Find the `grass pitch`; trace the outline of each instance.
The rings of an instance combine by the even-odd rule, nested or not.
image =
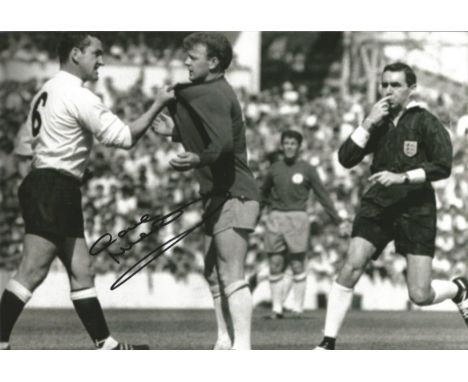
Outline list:
[[[468,330],[457,312],[380,312],[351,311],[348,316],[337,344],[338,349],[354,350],[363,349],[393,349],[397,350],[416,349],[468,349]],[[213,312],[208,310],[106,310],[106,316],[114,338],[132,343],[148,343],[152,349],[166,350],[177,349],[209,350],[215,341],[215,324]],[[26,309],[17,324],[12,335],[11,344],[14,349],[92,349],[92,344],[73,310],[42,309]],[[304,317],[295,319],[269,320],[264,318],[270,313],[266,310],[258,309],[254,311],[252,342],[253,348],[266,350],[311,349],[320,341],[325,311],[309,311],[304,313]]]

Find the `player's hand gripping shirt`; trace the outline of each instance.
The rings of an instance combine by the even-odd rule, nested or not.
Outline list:
[[[229,191],[232,196],[254,200],[259,200],[259,190],[247,163],[245,128],[240,104],[233,90],[226,79],[222,77],[208,82],[179,86],[175,88],[176,101],[170,104],[170,111],[175,123],[173,141],[181,142],[187,151],[200,155],[201,163],[194,173],[200,185],[200,193],[222,193]]]
[[[279,160],[272,165],[265,178],[261,189],[263,202],[268,203],[273,210],[286,211],[306,211],[310,190],[313,190],[315,195],[333,221],[338,224],[341,221],[327,192],[325,189],[315,168],[309,164],[301,160],[296,161],[293,165],[286,164],[284,160]]]
[[[29,152],[33,154],[32,168],[51,168],[66,172],[80,179],[82,178],[86,167],[93,144],[93,136],[105,145],[126,148],[131,147],[132,143],[130,128],[108,109],[95,94],[83,86],[81,79],[67,72],[61,71],[44,84],[33,100],[24,129],[18,139],[21,146],[21,152]]]
[[[404,112],[395,127],[390,120],[385,120],[375,127],[370,134],[364,129],[360,127],[354,131],[339,149],[339,160],[344,167],[350,168],[358,164],[367,154],[374,154],[371,169],[372,174],[385,170],[396,173],[408,172],[410,176],[410,184],[395,185],[388,187],[376,184],[365,193],[363,200],[382,207],[393,205],[418,192],[425,190],[422,195],[433,193],[430,182],[446,178],[450,175],[452,163],[452,146],[450,136],[438,119],[426,110],[419,107],[411,107]]]

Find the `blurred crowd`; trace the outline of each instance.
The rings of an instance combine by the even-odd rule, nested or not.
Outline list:
[[[203,245],[199,228],[177,243],[167,241],[201,222],[201,202],[194,203],[184,208],[181,216],[134,245],[142,233],[149,233],[150,223],[140,223],[143,216],[164,216],[183,204],[198,199],[197,186],[190,173],[179,173],[171,169],[168,162],[182,148],[150,131],[132,151],[110,149],[96,144],[89,166],[89,178],[82,187],[86,234],[89,246],[107,232],[119,240],[110,249],[96,255],[95,267],[98,272],[122,272],[149,253],[164,244],[164,253],[146,267],[148,271],[169,271],[182,281],[188,273],[203,271]],[[271,163],[280,158],[279,141],[281,130],[293,128],[304,134],[303,159],[315,165],[341,216],[352,219],[369,175],[369,160],[349,171],[339,166],[336,153],[340,144],[363,119],[370,106],[361,92],[352,90],[350,95],[345,96],[325,85],[321,94],[311,97],[306,86],[296,86],[286,82],[282,86],[251,94],[243,89],[237,89],[246,119],[249,162],[259,184]],[[467,271],[468,260],[466,250],[468,243],[468,172],[466,167],[468,152],[465,148],[468,126],[468,117],[465,113],[463,99],[446,94],[436,94],[423,91],[414,99],[440,117],[452,135],[455,151],[452,177],[435,184],[439,208],[437,250],[434,266],[436,274],[447,277]],[[23,224],[17,199],[17,189],[21,179],[12,154],[16,133],[26,117],[31,98],[39,85],[35,80],[25,83],[3,83],[0,89],[0,267],[14,269],[20,261]],[[312,234],[309,256],[309,269],[320,278],[331,278],[342,260],[347,248],[347,239],[339,237],[338,228],[332,224],[322,208],[312,196],[309,207]],[[138,85],[125,92],[117,92],[111,88],[107,89],[111,97],[110,106],[123,120],[132,121],[142,112],[150,100]],[[402,257],[394,254],[394,249],[390,244],[378,260],[367,270],[372,277],[388,278],[397,283],[404,279],[405,262]],[[265,228],[263,216],[250,240],[250,247],[247,260],[249,272],[256,272],[265,260],[262,237]],[[126,246],[132,246],[127,252],[119,249]]]
[[[106,63],[114,65],[149,65],[170,68],[182,67],[186,56],[182,47],[183,38],[191,32],[98,32],[103,43]],[[31,63],[45,63],[57,58],[56,50],[59,34],[50,32],[33,33],[27,32],[17,32],[0,34],[0,62],[12,60]],[[236,68],[240,68],[234,56],[232,65]]]

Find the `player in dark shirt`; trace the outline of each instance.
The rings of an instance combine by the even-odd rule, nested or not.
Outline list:
[[[450,175],[452,163],[452,147],[449,134],[435,116],[420,107],[408,107],[410,94],[416,88],[416,75],[410,67],[401,63],[395,63],[384,67],[381,80],[381,89],[384,97],[376,103],[362,125],[356,129],[339,149],[339,162],[347,168],[355,167],[367,154],[373,154],[369,189],[363,195],[360,207],[354,221],[351,241],[345,261],[330,291],[323,339],[317,349],[334,349],[337,335],[352,301],[353,289],[369,261],[377,258],[388,243],[394,239],[397,253],[407,257],[407,279],[409,295],[412,302],[420,306],[436,304],[451,298],[457,305],[468,325],[468,281],[463,276],[452,281],[432,280],[432,261],[435,247],[436,227],[436,211],[435,194],[430,182],[446,178]]]
[[[312,189],[315,195],[333,221],[339,225],[341,221],[327,192],[323,185],[315,168],[299,158],[301,145],[303,137],[298,131],[288,130],[281,134],[281,145],[284,158],[274,163],[266,174],[261,190],[263,202],[271,207],[266,220],[265,250],[268,254],[270,273],[269,277],[272,299],[272,313],[271,318],[283,318],[283,301],[287,298],[288,288],[284,282],[284,273],[288,265],[292,267],[293,278],[292,290],[294,298],[293,315],[300,315],[303,309],[306,287],[307,276],[305,272],[305,256],[309,246],[310,232],[309,218],[306,210],[310,192]]]
[[[204,225],[206,255],[205,260],[205,276],[212,292],[219,333],[214,349],[250,349],[252,298],[244,274],[244,264],[247,252],[248,234],[254,230],[259,211],[259,191],[253,176],[247,164],[245,129],[240,105],[233,90],[223,76],[232,59],[232,48],[226,37],[218,33],[193,33],[183,41],[188,55],[185,63],[189,71],[190,84],[180,85],[175,88],[176,102],[169,107],[172,119],[161,117],[155,125],[155,131],[166,135],[168,130],[174,141],[182,143],[186,151],[170,161],[171,166],[178,171],[195,170],[195,176],[200,185],[200,193],[208,199],[205,204]]]

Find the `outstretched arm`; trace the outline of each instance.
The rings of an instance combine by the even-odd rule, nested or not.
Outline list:
[[[134,146],[139,139],[143,136],[148,129],[152,126],[155,119],[161,112],[166,105],[168,101],[174,97],[174,92],[166,88],[161,88],[158,92],[157,96],[155,100],[148,110],[141,116],[136,120],[129,124],[130,129],[132,138],[132,146]]]
[[[165,137],[169,137],[173,136],[174,132],[175,124],[171,117],[163,113],[160,113],[154,120],[151,126],[153,132],[158,135]]]
[[[310,166],[311,186],[319,202],[324,208],[327,213],[333,221],[334,223],[339,224],[341,223],[341,219],[338,214],[333,203],[318,174],[314,167]]]
[[[147,111],[136,120],[128,124],[124,123],[121,119],[106,107],[98,97],[90,91],[86,89],[80,90],[80,93],[73,98],[73,102],[70,106],[70,111],[76,118],[82,127],[90,131],[103,145],[129,149],[134,146],[137,142],[151,126],[154,119],[163,109],[168,101],[173,97],[173,92],[166,88],[159,91],[156,99]]]

